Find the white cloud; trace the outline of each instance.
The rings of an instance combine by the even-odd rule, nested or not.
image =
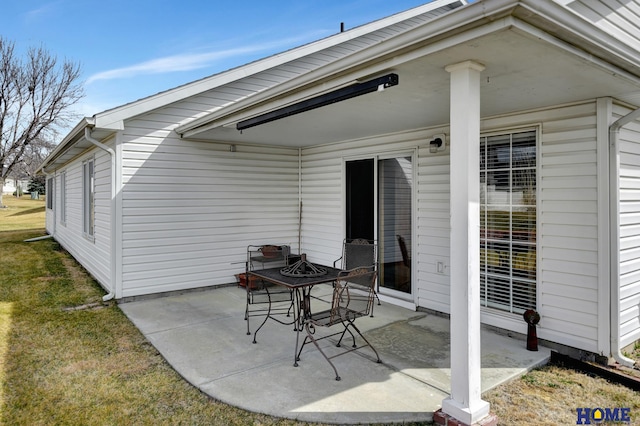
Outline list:
[[[55,13],[58,9],[62,2],[60,1],[54,1],[43,5],[38,8],[30,10],[26,12],[25,17],[26,21],[30,23],[39,22]]]
[[[302,39],[308,39],[309,35],[294,39],[288,39],[246,46],[238,48],[200,53],[180,54],[151,60],[125,67],[99,72],[89,76],[86,82],[88,84],[100,80],[124,79],[142,75],[158,74],[183,71],[187,71],[205,68],[212,65],[216,61],[225,58],[253,53],[263,51],[297,43]]]

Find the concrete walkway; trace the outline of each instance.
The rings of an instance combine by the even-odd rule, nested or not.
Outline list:
[[[257,335],[258,344],[252,344],[253,336],[247,336],[244,318],[245,290],[237,287],[225,287],[124,303],[119,306],[180,375],[200,390],[216,399],[249,411],[310,422],[358,424],[430,421],[450,389],[449,320],[436,315],[412,311],[385,303],[375,307],[373,318],[362,318],[356,323],[378,351],[383,363],[375,363],[370,347],[333,359],[342,380],[337,382],[330,366],[312,344],[305,347],[298,367],[293,367],[296,334],[292,327],[270,320]],[[482,386],[485,391],[548,361],[551,352],[542,346],[538,352],[527,351],[525,341],[482,331]],[[330,292],[330,285],[314,289],[314,294],[325,298]],[[323,342],[329,352],[337,350],[328,339]],[[253,331],[260,322],[254,316],[251,323]]]

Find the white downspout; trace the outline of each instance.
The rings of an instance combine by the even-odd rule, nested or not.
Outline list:
[[[302,253],[301,243],[302,221],[302,207],[303,209],[302,198],[302,148],[298,148],[298,205],[299,210],[298,219],[298,253]]]
[[[116,261],[116,239],[117,233],[115,221],[116,215],[116,199],[117,195],[116,180],[116,154],[114,150],[104,144],[93,138],[92,139],[90,128],[84,127],[85,139],[94,145],[110,154],[111,160],[111,202],[110,206],[111,226],[111,239],[110,243],[111,251],[111,291],[103,297],[103,301],[107,301],[113,299],[115,296],[115,289],[117,280]]]
[[[634,121],[640,117],[640,107],[630,113],[614,122],[609,128],[610,178],[609,197],[610,195],[610,235],[612,236],[610,252],[611,260],[610,289],[610,334],[611,354],[616,361],[625,366],[632,367],[636,361],[624,356],[621,352],[620,341],[620,275],[619,252],[620,248],[619,237],[619,216],[620,212],[619,179],[619,172],[620,166],[618,137],[620,129],[629,123]]]
[[[52,235],[56,236],[57,226],[57,213],[56,203],[57,197],[55,196],[56,184],[57,175],[56,174],[57,170],[54,170],[52,177],[52,184],[53,188],[48,188],[46,189],[52,191],[53,202],[52,211],[53,218],[52,223]],[[44,181],[46,182],[48,179]],[[17,189],[17,185],[16,183],[16,187]]]

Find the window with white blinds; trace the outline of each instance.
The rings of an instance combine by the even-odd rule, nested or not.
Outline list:
[[[49,177],[46,181],[46,208],[50,210],[53,210],[54,206],[54,190],[55,192],[54,181],[55,183],[54,177]]]
[[[83,232],[86,237],[93,238],[94,234],[94,197],[95,193],[94,170],[94,160],[91,159],[83,163],[83,221]]]
[[[513,313],[521,313],[528,309],[536,309],[536,225],[537,221],[536,192],[537,188],[536,181],[537,135],[536,130],[482,137],[480,147],[480,257],[481,300],[482,306],[493,308]]]
[[[66,171],[63,171],[60,175],[60,221],[62,225],[66,224]]]

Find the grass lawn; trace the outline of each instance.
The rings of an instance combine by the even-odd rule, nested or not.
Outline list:
[[[0,210],[0,425],[233,425],[291,425],[299,423],[251,413],[214,401],[184,381],[146,340],[113,302],[103,304],[100,297],[105,293],[84,270],[52,239],[29,243],[22,240],[44,234],[44,201],[5,196],[3,200],[9,208]]]
[[[0,232],[5,231],[12,231],[34,229],[43,229],[45,218],[45,201],[42,195],[39,200],[33,200],[27,195],[19,198],[9,195],[3,195],[2,202],[7,208],[0,208]]]
[[[3,201],[10,207],[0,210],[0,425],[175,425],[297,425],[301,423],[251,413],[214,401],[187,383],[179,376],[131,323],[114,302],[102,303],[101,296],[105,293],[86,272],[52,239],[29,243],[23,240],[44,234],[44,201],[5,196]],[[626,387],[560,367],[549,366],[532,371],[521,378],[501,386],[485,395],[503,425],[542,425],[575,424],[577,407],[627,407],[631,409],[632,424],[640,424],[640,395]]]

